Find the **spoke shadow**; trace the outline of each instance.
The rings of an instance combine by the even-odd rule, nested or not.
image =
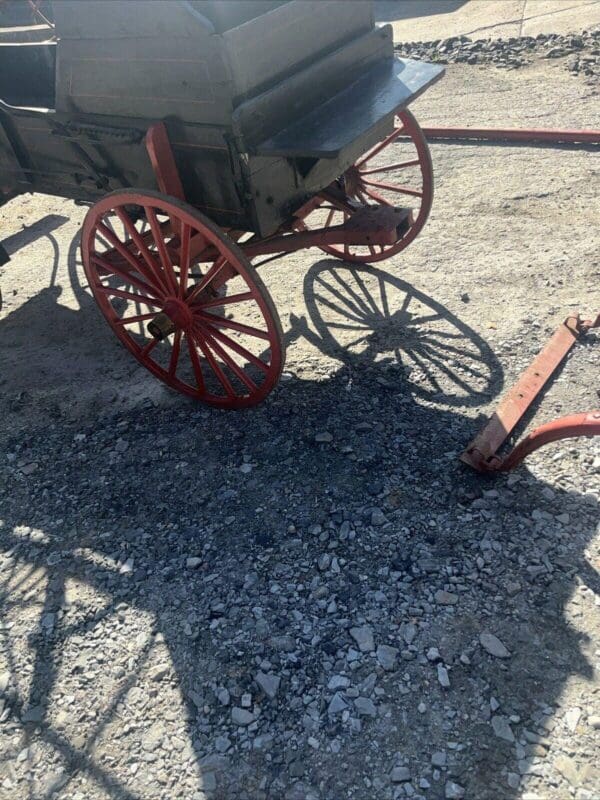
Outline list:
[[[416,397],[451,407],[473,407],[488,402],[502,389],[504,371],[490,346],[473,330],[441,304],[412,285],[381,268],[350,265],[328,260],[316,263],[307,273],[304,283],[304,295],[309,319],[293,317],[287,337],[288,343],[302,335],[325,355],[342,363],[353,376],[375,369],[378,374],[377,385],[391,389],[402,387]]]

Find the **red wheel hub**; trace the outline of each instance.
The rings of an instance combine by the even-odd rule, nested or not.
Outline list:
[[[183,330],[188,330],[192,325],[194,321],[194,316],[190,308],[185,301],[174,297],[169,297],[164,301],[163,308],[164,313],[168,316],[173,323],[176,329]]]

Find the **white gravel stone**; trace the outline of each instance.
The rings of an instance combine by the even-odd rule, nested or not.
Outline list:
[[[348,704],[345,701],[340,693],[336,692],[330,702],[328,708],[328,714],[332,715],[336,714],[341,713],[348,708]]]
[[[391,781],[394,783],[401,783],[410,781],[412,776],[409,768],[402,766],[397,766],[392,769],[391,776]]]
[[[269,699],[274,699],[277,695],[280,685],[281,679],[278,675],[268,674],[259,671],[255,677],[255,681],[264,693]]]
[[[572,732],[574,732],[580,720],[582,711],[580,707],[572,707],[566,712],[565,717],[565,721],[568,729]]]
[[[346,689],[350,684],[350,680],[346,676],[338,675],[333,675],[329,680],[327,686],[328,690],[336,691],[340,689]]]
[[[362,716],[376,717],[377,711],[375,704],[368,698],[363,697],[359,697],[354,700],[354,705],[359,715]]]
[[[437,590],[435,593],[435,600],[437,604],[444,605],[453,605],[457,604],[459,599],[457,594],[456,594],[442,590]]]
[[[398,649],[387,645],[378,645],[376,653],[377,659],[380,665],[387,671],[391,671],[396,667],[398,653]]]
[[[509,742],[514,742],[515,738],[508,720],[507,718],[501,715],[493,715],[491,721],[491,723],[494,733],[497,737]]]
[[[441,686],[445,688],[450,688],[450,682],[449,678],[448,671],[442,664],[437,664],[437,674],[438,680]]]
[[[361,626],[359,627],[354,627],[349,630],[350,634],[355,641],[361,652],[369,652],[375,649],[373,633],[372,629],[368,626]]]
[[[506,658],[510,657],[510,652],[500,640],[494,635],[488,632],[483,632],[479,638],[481,646],[491,655],[498,658]]]
[[[445,784],[444,793],[445,800],[462,800],[465,796],[465,789],[458,784],[452,781],[449,781]]]
[[[231,715],[232,721],[235,725],[242,726],[247,726],[253,723],[255,718],[252,713],[245,709],[240,707],[233,707],[231,711]]]

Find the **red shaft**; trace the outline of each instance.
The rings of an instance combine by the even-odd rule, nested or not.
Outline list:
[[[466,139],[494,141],[538,142],[559,143],[600,144],[600,130],[568,130],[534,129],[472,128],[444,127],[423,127],[423,132],[428,140],[437,139]]]
[[[494,471],[507,471],[512,469],[522,462],[524,458],[539,448],[549,443],[563,439],[584,436],[593,436],[600,435],[600,410],[572,415],[555,420],[537,428],[521,441],[499,464],[494,467]]]

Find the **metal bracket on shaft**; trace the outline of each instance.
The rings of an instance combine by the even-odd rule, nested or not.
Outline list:
[[[546,383],[580,336],[592,328],[600,327],[600,314],[593,320],[582,321],[577,314],[567,318],[559,327],[545,347],[505,396],[496,410],[485,426],[467,447],[460,457],[463,462],[482,472],[506,471],[514,468],[529,454],[548,443],[567,438],[600,435],[600,410],[564,417],[536,428],[505,456],[499,456],[498,451],[509,436]]]

